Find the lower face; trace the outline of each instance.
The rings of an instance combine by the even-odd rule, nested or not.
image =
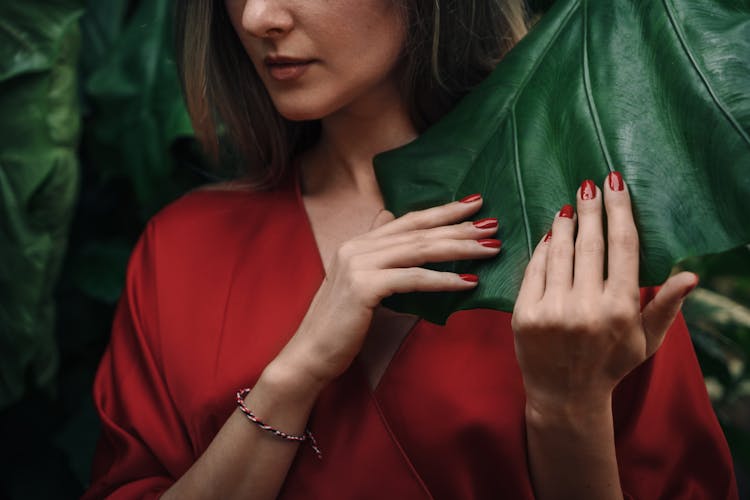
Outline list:
[[[402,13],[392,0],[226,0],[226,7],[232,24],[279,113],[290,120],[307,120],[320,119],[344,110],[366,113],[388,105],[383,99],[400,99],[395,73],[405,38]],[[268,57],[281,56],[302,60],[300,64],[268,64]]]

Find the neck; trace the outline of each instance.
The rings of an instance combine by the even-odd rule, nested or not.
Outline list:
[[[380,198],[380,192],[373,170],[372,159],[376,154],[404,145],[417,137],[417,133],[409,117],[406,107],[398,96],[395,89],[391,89],[389,96],[379,95],[341,110],[322,119],[322,130],[320,142],[302,157],[304,192],[309,195],[315,195],[346,192],[362,196],[374,195]]]

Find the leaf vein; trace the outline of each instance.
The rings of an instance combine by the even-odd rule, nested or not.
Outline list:
[[[714,90],[707,77],[702,70],[695,57],[691,48],[688,44],[685,36],[679,25],[676,21],[673,9],[668,0],[662,0],[669,21],[682,47],[692,66],[698,75],[707,91],[716,105],[725,117],[742,138],[747,145],[750,146],[750,138],[733,115],[721,100]]]
[[[588,54],[588,1],[584,0],[582,10],[582,53],[583,65],[582,63],[584,93],[586,97],[588,106],[594,125],[597,138],[608,168],[610,172],[614,171],[612,159],[606,143],[599,116],[592,90],[590,75],[590,64]]]
[[[516,122],[516,117],[515,108],[513,108],[511,112],[511,119],[512,137],[514,149],[514,167],[516,175],[516,183],[522,209],[523,222],[527,240],[527,248],[529,259],[530,261],[533,254],[530,225],[526,205],[525,192],[523,182],[523,177],[521,172],[520,159],[518,144],[519,143]]]
[[[574,13],[580,5],[580,2],[572,2],[570,7],[553,38],[549,42],[541,54],[536,60],[530,71],[529,70],[520,84],[516,95],[509,101],[514,152],[514,167],[516,174],[516,184],[518,190],[527,242],[527,251],[530,260],[533,254],[531,231],[527,208],[520,163],[519,143],[516,122],[516,105],[528,82],[536,72],[549,51],[563,32],[572,18]]]

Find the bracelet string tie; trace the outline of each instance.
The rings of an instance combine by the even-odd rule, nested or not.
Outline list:
[[[271,433],[285,440],[302,442],[309,441],[312,448],[318,459],[322,459],[322,453],[313,435],[309,429],[305,429],[304,434],[300,435],[289,434],[275,428],[263,422],[251,411],[247,407],[244,402],[244,398],[250,393],[250,388],[244,388],[236,393],[236,401],[237,405],[244,415],[252,422],[262,429]]]

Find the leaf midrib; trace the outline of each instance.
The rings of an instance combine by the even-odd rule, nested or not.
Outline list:
[[[516,121],[516,106],[521,95],[525,90],[529,80],[537,71],[541,63],[546,57],[550,49],[558,39],[563,31],[569,24],[574,12],[580,7],[580,1],[573,3],[560,24],[557,31],[548,43],[541,55],[536,60],[530,71],[528,71],[519,87],[519,89],[511,100],[510,105],[510,109],[512,129],[512,137],[514,149],[514,167],[516,176],[518,195],[520,201],[524,228],[527,240],[527,249],[529,261],[533,254],[533,252],[530,223],[526,204],[523,180],[521,170]]]
[[[590,77],[590,66],[588,54],[588,2],[584,0],[582,13],[582,56],[583,82],[584,92],[593,122],[599,144],[606,162],[607,167],[610,172],[614,171],[612,158],[606,143],[598,111],[593,94]]]

